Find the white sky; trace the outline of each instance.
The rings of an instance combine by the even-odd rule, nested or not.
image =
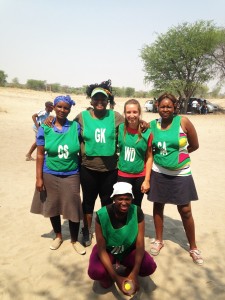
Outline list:
[[[11,82],[13,78],[17,77],[20,83],[26,83],[27,79],[45,80],[49,83],[57,83],[77,87],[93,83],[99,83],[104,80],[111,79],[114,87],[133,87],[137,90],[147,90],[151,87],[144,85],[144,79],[143,64],[140,57],[140,50],[144,45],[153,43],[159,33],[164,33],[172,26],[176,26],[184,22],[194,22],[198,20],[213,20],[216,25],[225,27],[225,0],[191,0],[187,1],[181,0],[138,0],[31,0],[0,0],[0,67],[8,76],[7,81]]]

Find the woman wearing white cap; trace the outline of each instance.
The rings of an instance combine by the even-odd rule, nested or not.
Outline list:
[[[113,192],[111,196],[113,203],[104,207],[97,211],[95,226],[95,230],[97,243],[93,248],[90,258],[88,273],[91,279],[98,280],[103,288],[108,288],[115,282],[120,290],[125,294],[129,294],[125,286],[125,282],[131,281],[133,286],[133,294],[139,289],[138,276],[148,276],[154,273],[157,266],[152,257],[145,251],[144,238],[145,225],[143,212],[140,207],[132,204],[133,195],[131,184],[124,182],[119,182],[113,185]],[[125,276],[122,276],[118,274],[113,266],[115,264],[120,264],[126,267]]]

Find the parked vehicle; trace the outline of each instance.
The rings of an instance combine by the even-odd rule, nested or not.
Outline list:
[[[153,99],[155,100],[147,100],[144,105],[145,110],[148,112],[152,112],[156,113],[158,111],[157,106],[157,100]]]
[[[206,102],[207,110],[206,114],[207,113],[212,113],[218,110],[218,106],[217,105],[212,103],[207,100],[199,98],[191,97],[188,102],[187,113],[193,113],[192,102],[197,100],[198,104],[196,112],[200,114],[202,113],[203,109],[204,100]]]
[[[147,100],[144,105],[144,107],[147,112],[153,112],[154,100]]]
[[[211,112],[213,112],[218,111],[219,107],[217,105],[210,102],[206,100],[206,102],[209,114]]]

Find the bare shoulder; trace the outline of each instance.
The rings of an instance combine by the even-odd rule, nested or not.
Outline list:
[[[181,116],[181,123],[185,123],[183,124],[190,122],[190,120],[185,116]]]

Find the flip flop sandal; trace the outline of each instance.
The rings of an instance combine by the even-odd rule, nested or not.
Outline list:
[[[156,240],[152,242],[151,241],[152,247],[150,248],[150,252],[153,256],[157,256],[160,252],[160,251],[164,245],[164,243],[159,241],[160,240]]]

